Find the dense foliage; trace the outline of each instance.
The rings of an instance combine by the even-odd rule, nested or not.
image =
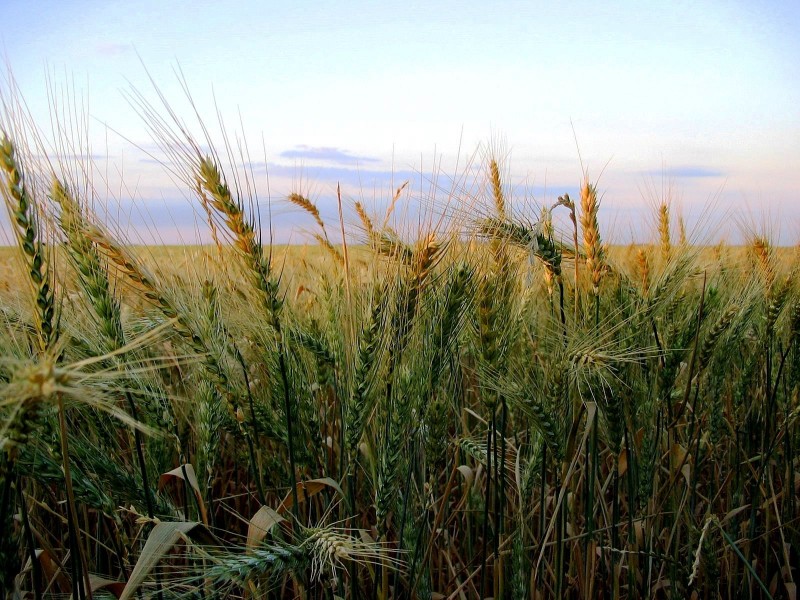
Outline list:
[[[482,193],[451,197],[446,207],[427,197],[422,211],[447,216],[411,235],[391,229],[389,215],[372,215],[358,202],[360,246],[343,246],[309,199],[298,193],[287,199],[314,218],[318,247],[310,253],[295,249],[279,262],[256,224],[247,185],[191,139],[162,134],[189,189],[208,213],[218,245],[183,249],[184,261],[168,261],[166,251],[133,247],[92,212],[93,191],[73,170],[40,161],[20,132],[7,123],[0,156],[2,190],[18,244],[17,292],[3,300],[0,372],[0,584],[6,596],[141,597],[475,598],[598,597],[795,597],[799,557],[800,292],[793,278],[798,254],[773,248],[765,236],[752,235],[746,248],[700,248],[669,230],[675,216],[666,197],[655,209],[654,244],[623,249],[604,246],[598,224],[599,198],[587,177],[578,201],[563,195],[553,207],[534,210],[529,202],[513,203],[497,162],[487,154]],[[553,226],[553,215],[565,217],[566,231]]]

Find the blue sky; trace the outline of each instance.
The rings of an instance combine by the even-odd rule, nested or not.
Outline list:
[[[546,203],[579,185],[582,160],[604,193],[604,217],[621,243],[640,233],[654,193],[666,181],[690,224],[712,200],[736,222],[743,213],[777,221],[784,244],[800,240],[800,39],[800,2],[755,2],[350,2],[46,1],[4,0],[0,42],[20,89],[39,125],[48,126],[47,78],[58,87],[67,82],[88,99],[92,153],[109,157],[109,189],[125,207],[134,202],[149,206],[162,238],[172,241],[176,228],[192,236],[191,208],[183,190],[140,149],[153,151],[155,145],[123,92],[133,88],[155,101],[148,73],[180,115],[192,122],[175,70],[179,65],[202,117],[215,132],[217,108],[223,116],[231,139],[244,127],[253,161],[268,167],[271,196],[278,201],[292,190],[306,192],[332,217],[336,182],[341,182],[347,199],[362,198],[379,210],[402,180],[411,179],[409,202],[430,195],[430,173],[439,170],[455,178],[479,144],[500,150],[515,194]],[[290,226],[311,227],[307,219],[285,207],[276,207],[277,230],[285,237]],[[175,219],[161,218],[167,205]]]

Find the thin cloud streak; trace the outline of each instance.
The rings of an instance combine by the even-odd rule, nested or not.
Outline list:
[[[658,170],[651,170],[644,173],[644,175],[656,177],[661,176],[675,178],[712,178],[723,177],[727,174],[720,170],[699,166],[683,166],[679,167],[675,167]]]
[[[284,151],[280,153],[280,158],[314,160],[343,165],[353,165],[363,163],[375,163],[380,162],[380,159],[373,157],[353,155],[342,149],[334,147],[313,147],[305,145],[300,145],[292,149]]]
[[[134,48],[129,44],[110,42],[100,42],[95,47],[95,51],[99,54],[105,56],[117,56],[129,53]]]
[[[431,176],[411,170],[378,170],[358,169],[336,166],[305,166],[301,167],[278,164],[269,164],[266,168],[270,176],[287,177],[301,177],[305,180],[315,180],[320,182],[337,183],[354,187],[365,186],[369,187],[378,186],[389,186],[393,181],[395,185],[399,185],[406,181],[419,181],[420,177],[425,179]]]

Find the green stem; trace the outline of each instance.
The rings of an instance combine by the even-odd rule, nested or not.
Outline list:
[[[486,597],[487,560],[487,556],[489,533],[489,506],[491,499],[492,453],[491,455],[492,441],[492,434],[494,426],[494,408],[493,408],[489,426],[487,430],[486,447],[486,486],[484,499],[483,516],[483,524],[481,564],[481,577],[479,590],[482,598]]]
[[[257,420],[247,367],[243,356],[236,345],[234,345],[234,352],[242,370],[249,407],[252,432],[252,436],[246,435],[250,456],[251,466],[256,484],[260,502],[262,506],[266,504],[266,498],[265,494],[259,466],[253,443],[253,439],[258,441],[259,437],[259,432]]]
[[[287,436],[288,452],[290,464],[290,480],[293,503],[292,511],[297,520],[299,513],[299,507],[297,489],[296,466],[294,451],[294,422],[291,403],[289,386],[288,375],[284,354],[284,345],[282,339],[280,327],[276,324],[276,332],[279,342],[279,367],[283,389],[284,401],[284,406],[287,428]]]
[[[18,488],[18,494],[24,530],[25,532],[26,544],[32,568],[32,575],[35,600],[41,600],[42,596],[42,591],[41,587],[42,579],[41,566],[35,554],[35,543],[30,524],[24,494],[20,485]]]
[[[60,394],[57,394],[58,415],[60,431],[62,461],[67,501],[68,526],[70,539],[70,545],[74,553],[73,570],[73,584],[77,592],[76,597],[80,600],[87,599],[92,600],[92,592],[89,577],[88,566],[79,535],[79,528],[70,468],[69,463],[69,450],[64,402]]]
[[[772,600],[773,597],[766,586],[750,563],[739,549],[734,541],[722,527],[718,522],[717,525],[724,539],[734,551],[750,574],[755,580],[768,599]]]
[[[504,593],[504,575],[505,569],[500,557],[499,549],[502,539],[504,528],[504,519],[506,500],[505,464],[506,458],[506,438],[508,415],[508,407],[505,397],[501,397],[501,412],[500,435],[501,436],[500,469],[498,481],[499,485],[499,493],[498,522],[496,539],[495,544],[495,568],[499,570],[499,597],[503,597]]]

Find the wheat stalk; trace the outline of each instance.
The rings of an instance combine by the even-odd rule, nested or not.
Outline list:
[[[639,273],[639,278],[641,285],[642,295],[646,297],[648,295],[650,287],[650,279],[651,275],[649,255],[647,251],[643,248],[637,249],[636,262]]]
[[[222,215],[228,228],[234,236],[235,246],[245,260],[253,281],[260,292],[262,300],[274,328],[279,329],[279,315],[283,302],[279,296],[277,281],[272,277],[270,262],[264,255],[263,249],[252,222],[246,217],[241,203],[234,199],[217,166],[210,158],[205,157],[200,160],[198,175],[198,183],[208,193],[211,206]]]
[[[493,157],[490,161],[490,182],[492,190],[492,196],[494,201],[496,216],[501,219],[505,219],[508,217],[504,193],[502,187],[499,167],[497,162]]]
[[[359,217],[366,232],[368,239],[374,237],[376,232],[373,222],[367,213],[364,207],[360,202],[356,201],[354,205],[356,212]]]
[[[345,263],[344,258],[341,252],[329,241],[327,237],[324,237],[318,234],[313,234],[314,239],[319,243],[340,266],[344,267]]]
[[[658,229],[660,244],[662,261],[666,264],[670,261],[672,255],[669,206],[666,202],[662,202],[659,206],[658,211]]]
[[[48,252],[42,241],[42,235],[36,203],[29,193],[24,179],[22,167],[18,160],[14,145],[10,139],[3,135],[0,145],[0,164],[6,181],[2,191],[14,228],[15,235],[25,258],[27,274],[33,288],[37,318],[35,322],[39,352],[46,352],[57,340],[55,299]]]
[[[289,202],[299,207],[312,216],[322,231],[325,232],[325,226],[321,218],[317,206],[306,197],[298,193],[291,193],[288,197]]]
[[[601,244],[598,219],[599,203],[595,186],[589,183],[588,178],[584,180],[581,192],[581,223],[583,234],[583,246],[586,257],[586,265],[589,272],[594,296],[598,297],[600,292],[599,287],[604,270],[604,253]]]

